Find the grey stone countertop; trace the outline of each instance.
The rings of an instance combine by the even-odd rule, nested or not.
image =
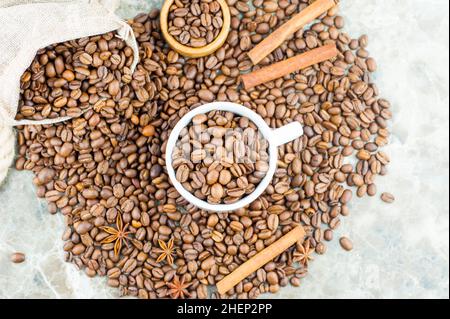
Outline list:
[[[327,254],[316,258],[300,288],[285,287],[277,294],[264,297],[273,298],[449,298],[449,33],[449,2],[445,0],[343,0],[340,13],[346,18],[346,29],[354,38],[366,33],[370,37],[369,52],[376,58],[379,68],[375,80],[382,94],[393,103],[392,144],[385,150],[392,158],[388,176],[377,179],[378,190],[394,193],[397,200],[392,206],[381,202],[379,198],[355,199],[351,205],[351,215],[343,221],[338,235],[346,235],[353,239],[355,249],[349,254],[339,247],[338,239],[329,245]],[[31,173],[11,170],[6,183],[0,187],[0,298],[118,298],[118,290],[107,287],[105,278],[90,279],[73,265],[64,262],[61,236],[64,229],[61,215],[52,216],[47,212],[45,203],[36,198]],[[160,1],[123,0],[119,12],[124,17],[131,17],[135,14],[160,4]],[[22,265],[9,262],[10,254],[16,251],[26,252],[27,260]]]

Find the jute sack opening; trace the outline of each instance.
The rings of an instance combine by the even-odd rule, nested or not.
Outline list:
[[[39,125],[56,123],[68,120],[69,117],[40,121],[15,121],[20,93],[20,77],[29,66],[38,50],[52,44],[105,33],[116,30],[119,37],[125,40],[134,52],[134,62],[131,69],[132,73],[138,62],[139,53],[137,43],[131,28],[127,23],[113,13],[118,7],[120,0],[0,0],[0,185],[4,180],[14,157],[15,142],[13,127],[19,125]]]

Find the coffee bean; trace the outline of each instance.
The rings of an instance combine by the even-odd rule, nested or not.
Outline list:
[[[345,190],[341,198],[341,200],[340,198],[342,204],[347,204],[352,198],[352,191],[347,189],[348,190]]]
[[[274,214],[270,214],[267,221],[267,227],[272,231],[276,231],[278,229],[279,223],[279,219],[278,215]]]
[[[11,262],[16,263],[22,263],[24,262],[26,257],[25,254],[18,252],[14,253],[13,253],[10,258]]]
[[[325,254],[327,250],[326,246],[322,243],[318,243],[316,246],[315,252],[316,250],[317,254],[321,255]]]
[[[215,184],[211,186],[211,195],[215,200],[219,200],[222,199],[225,193],[223,188],[221,184],[217,183],[215,183]]]
[[[211,91],[207,90],[200,90],[198,93],[198,95],[200,99],[205,101],[206,102],[210,102],[214,101],[214,95]]]
[[[232,178],[231,173],[227,170],[221,170],[219,174],[219,180],[220,184],[224,185],[224,186],[228,184],[231,180]]]
[[[385,202],[390,204],[395,202],[395,198],[392,194],[388,193],[387,194],[386,192],[381,194],[381,199]]]
[[[99,192],[95,189],[91,188],[89,189],[87,189],[83,190],[82,195],[87,199],[95,199],[99,196]]]
[[[377,193],[377,188],[375,184],[370,184],[367,189],[367,194],[372,197],[376,195]]]
[[[367,68],[369,71],[370,72],[375,72],[377,70],[377,66],[376,61],[372,58],[368,58],[366,61]]]
[[[79,56],[79,61],[84,64],[88,65],[92,64],[93,60],[92,56],[85,52],[83,53]]]
[[[331,229],[327,229],[324,233],[324,239],[327,241],[332,241],[334,236],[333,235],[333,231]]]
[[[343,249],[347,251],[349,251],[353,250],[353,243],[346,237],[341,237],[340,239],[340,243]]]
[[[263,8],[266,13],[272,13],[276,11],[279,8],[278,5],[277,1],[268,0],[263,2]]]
[[[85,234],[93,228],[93,225],[90,223],[86,221],[80,221],[82,222],[75,223],[74,226],[75,229],[78,234],[83,235]]]
[[[85,253],[86,247],[82,244],[81,243],[74,245],[74,246],[71,251],[74,255],[81,255],[84,251]]]
[[[177,180],[181,183],[183,183],[187,181],[189,177],[189,167],[186,165],[182,165],[180,166],[179,166],[176,172],[176,176]]]
[[[237,221],[232,221],[229,226],[230,226],[230,227],[233,231],[238,233],[243,231],[244,227],[243,224]]]
[[[216,262],[214,257],[212,256],[210,256],[201,263],[201,269],[205,271],[209,270],[214,266]]]
[[[49,168],[44,168],[38,173],[37,178],[39,185],[47,184],[49,182],[55,177],[56,173],[53,169]]]
[[[199,125],[207,121],[208,119],[207,115],[205,114],[200,114],[196,115],[192,120],[192,123],[195,125]]]
[[[334,18],[334,23],[336,27],[336,28],[341,29],[344,27],[344,19],[340,16],[336,16],[335,20]]]
[[[277,273],[274,271],[272,271],[267,273],[267,280],[270,285],[275,285],[279,283],[279,279]]]
[[[119,94],[120,90],[120,82],[117,80],[113,80],[108,86],[108,92],[111,96],[115,96]]]
[[[300,279],[296,277],[292,277],[290,280],[291,285],[294,287],[299,287],[300,285]]]
[[[362,176],[358,174],[354,174],[352,180],[353,184],[358,187],[360,187],[364,185],[364,180]]]
[[[66,158],[72,153],[73,149],[73,144],[69,143],[64,143],[61,147],[59,151],[59,155],[60,155],[65,158]]]

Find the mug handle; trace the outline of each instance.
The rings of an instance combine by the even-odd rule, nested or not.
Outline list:
[[[288,124],[280,128],[272,130],[272,134],[271,141],[276,147],[286,144],[302,136],[304,132],[303,133],[303,128],[301,124],[299,122],[295,121],[293,122]]]

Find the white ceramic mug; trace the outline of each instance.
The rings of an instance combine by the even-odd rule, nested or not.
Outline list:
[[[206,104],[195,109],[188,113],[180,120],[172,131],[167,144],[166,153],[166,165],[169,177],[172,183],[179,193],[188,201],[192,204],[202,209],[214,212],[224,212],[236,210],[246,206],[250,204],[258,198],[266,189],[272,180],[277,168],[278,154],[277,148],[298,138],[303,135],[303,129],[301,124],[296,121],[277,129],[271,129],[266,123],[261,116],[246,107],[238,104],[227,102],[213,102],[215,103]],[[266,175],[253,192],[246,197],[234,203],[228,204],[211,204],[198,198],[184,188],[180,182],[176,179],[176,174],[172,164],[172,153],[180,134],[183,129],[190,124],[192,120],[196,115],[208,113],[212,111],[227,111],[247,118],[252,121],[269,144],[269,169]]]

